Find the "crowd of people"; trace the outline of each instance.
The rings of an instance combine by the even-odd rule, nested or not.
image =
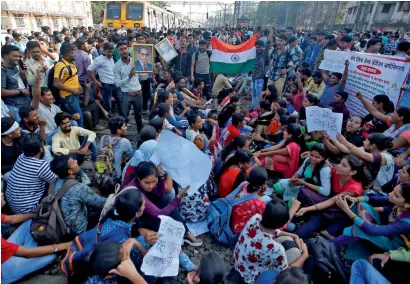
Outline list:
[[[146,28],[135,30],[97,30],[83,27],[52,32],[47,26],[27,36],[11,30],[1,50],[2,63],[1,110],[2,235],[1,254],[3,284],[15,282],[59,260],[69,283],[172,283],[175,278],[146,276],[141,270],[144,256],[159,238],[160,214],[171,217],[185,226],[183,246],[202,247],[203,241],[188,230],[187,222],[209,221],[210,206],[221,199],[231,204],[227,228],[220,227],[232,242],[234,267],[228,272],[219,254],[212,251],[202,255],[200,263],[194,264],[182,248],[179,257],[180,273],[187,273],[187,283],[304,283],[327,281],[346,283],[404,283],[410,275],[410,103],[410,83],[401,85],[402,101],[395,107],[387,94],[379,94],[369,101],[360,93],[354,94],[369,114],[364,117],[354,114],[345,104],[350,94],[344,90],[349,74],[347,60],[343,74],[319,69],[326,49],[388,55],[405,58],[410,54],[409,36],[396,33],[357,33],[347,29],[337,32],[322,31],[298,32],[293,28],[260,27],[232,28],[228,26],[214,30],[200,29],[153,30]],[[150,161],[162,131],[171,131],[193,143],[212,162],[212,170],[207,181],[192,195],[186,195],[189,187],[183,188],[160,166]],[[239,74],[213,74],[210,69],[211,36],[232,45],[237,45],[257,35],[255,66],[252,72]],[[319,106],[343,114],[343,130],[334,140],[324,131],[309,131],[306,121],[306,107]],[[141,72],[137,72],[132,55],[132,44],[156,44],[166,37],[178,54],[171,61],[157,54],[149,68],[142,62]],[[137,143],[127,134],[128,126],[138,129]],[[87,160],[93,163],[92,173],[80,167]],[[54,224],[53,238],[44,236]],[[51,217],[46,214],[47,204],[52,204]]]

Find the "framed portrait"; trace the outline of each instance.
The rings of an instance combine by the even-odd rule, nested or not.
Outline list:
[[[148,73],[153,72],[154,60],[154,52],[153,45],[151,44],[134,44],[132,47],[132,52],[133,66],[135,69],[136,73]]]
[[[154,46],[156,50],[162,58],[162,59],[168,63],[169,62],[178,55],[176,51],[173,47],[167,37]]]

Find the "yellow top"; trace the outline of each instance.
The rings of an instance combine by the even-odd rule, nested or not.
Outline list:
[[[75,64],[71,62],[71,63],[63,59],[55,65],[54,74],[54,78],[60,78],[64,86],[74,89],[78,89],[80,86],[77,69]],[[72,93],[66,91],[60,90],[60,98],[64,98],[71,94]],[[67,67],[68,66],[70,66],[72,75],[70,78],[70,73]]]

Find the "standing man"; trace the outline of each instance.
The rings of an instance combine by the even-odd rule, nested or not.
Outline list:
[[[135,69],[133,66],[131,57],[129,56],[128,47],[126,42],[121,42],[117,44],[117,48],[120,54],[121,59],[116,62],[114,68],[114,79],[115,85],[121,89],[123,101],[123,107],[126,121],[128,122],[128,117],[130,109],[130,105],[133,105],[134,109],[134,115],[138,130],[139,131],[143,128],[142,119],[142,108],[143,100],[142,96],[141,85],[136,74]]]
[[[18,68],[20,53],[19,48],[15,46],[11,45],[6,45],[1,48],[1,56],[3,60],[1,68],[1,95],[2,99],[9,109],[18,123],[20,122],[19,112],[19,108],[23,106],[29,106],[31,102],[29,95],[30,95],[30,91],[26,87],[23,81],[25,80],[26,76],[26,69]]]
[[[18,47],[21,53],[24,53],[26,49],[26,45],[28,41],[27,39],[23,39],[22,36],[23,35],[16,32],[13,32],[12,36],[14,39],[13,43],[11,44],[17,47]]]
[[[211,99],[210,90],[211,81],[210,70],[210,62],[211,52],[206,50],[207,48],[207,44],[206,40],[199,40],[199,51],[195,52],[192,59],[191,70],[191,83],[193,83],[196,78],[204,79],[205,86],[204,90],[204,94],[207,100]]]
[[[288,37],[284,34],[280,34],[276,39],[277,47],[273,50],[271,55],[270,70],[270,74],[268,82],[268,86],[273,84],[277,90],[279,97],[282,95],[286,79],[287,73],[294,69],[294,64],[291,58],[290,49],[286,45]]]
[[[60,52],[63,58],[55,65],[54,74],[53,86],[60,90],[60,96],[64,105],[68,111],[72,115],[78,113],[79,117],[77,121],[79,127],[83,127],[83,115],[81,109],[79,96],[83,91],[79,81],[76,65],[74,64],[75,56],[75,49],[74,45],[70,44],[65,44],[61,46]]]
[[[141,85],[141,87],[143,98],[143,114],[148,113],[148,102],[150,101],[151,97],[151,85],[150,74],[148,73],[139,73],[138,76],[139,81]],[[141,55],[141,49],[140,52],[140,60],[146,63],[146,69],[151,72],[153,71],[153,67],[151,63],[148,63],[149,53],[149,52],[146,48],[145,51],[143,50]],[[146,44],[146,39],[143,33],[136,35],[136,39],[138,44]]]
[[[189,34],[188,37],[188,44],[186,48],[188,55],[192,56],[191,57],[192,59],[193,54],[198,51],[198,47],[195,43],[194,35],[193,34]]]
[[[379,52],[381,48],[382,44],[381,45],[381,40],[376,38],[371,38],[367,43],[367,48],[366,53],[379,54]]]
[[[114,85],[114,62],[113,57],[114,49],[114,45],[108,42],[105,42],[103,48],[103,55],[98,56],[91,65],[89,65],[87,70],[88,76],[92,81],[96,87],[101,88],[102,95],[103,99],[104,107],[111,115],[112,103],[111,103],[113,96],[117,103],[119,110],[120,115],[123,116],[125,115],[122,109],[122,104],[121,95],[118,88]],[[99,76],[99,80],[96,79],[95,75],[97,72]]]
[[[265,47],[265,43],[261,40],[257,40],[255,44],[256,52],[255,65],[254,69],[252,73],[252,85],[251,89],[252,105],[252,110],[257,109],[258,105],[258,101],[263,89],[265,72],[265,67],[267,66],[268,62],[267,56],[267,52],[264,47]]]
[[[31,41],[27,43],[27,50],[31,57],[24,62],[27,66],[27,72],[26,76],[28,84],[34,87],[36,80],[37,74],[37,70],[41,68],[40,77],[40,87],[48,87],[48,73],[50,66],[48,62],[41,54],[40,42],[35,41]]]
[[[78,74],[78,78],[82,88],[85,89],[85,85],[88,80],[89,82],[89,76],[88,78],[87,70],[89,66],[91,63],[91,59],[89,56],[88,41],[81,37],[76,40],[74,44],[77,46],[77,50],[75,53],[75,62]]]
[[[173,59],[171,63],[174,67],[174,71],[180,71],[185,80],[187,84],[186,88],[190,89],[189,82],[188,78],[190,77],[190,70],[191,66],[192,58],[187,51],[187,42],[186,38],[182,37],[179,42],[180,44],[180,48],[181,49],[177,50],[178,56]]]

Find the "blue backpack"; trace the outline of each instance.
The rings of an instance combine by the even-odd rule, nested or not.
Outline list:
[[[208,208],[208,212],[207,219],[208,227],[210,232],[218,242],[225,244],[225,245],[234,246],[238,240],[239,234],[234,234],[231,229],[230,222],[232,209],[234,206],[255,198],[259,198],[257,194],[248,194],[238,199],[234,200],[235,196],[242,190],[243,186],[247,185],[249,182],[243,182],[233,191],[225,198],[220,198],[210,204]]]
[[[108,241],[119,242],[124,239],[129,239],[129,230],[126,228],[120,228],[100,237],[98,232],[100,228],[98,226],[77,236],[73,241],[64,258],[61,263],[61,268],[67,279],[67,283],[82,283],[88,279],[90,267],[89,260],[97,245]]]

